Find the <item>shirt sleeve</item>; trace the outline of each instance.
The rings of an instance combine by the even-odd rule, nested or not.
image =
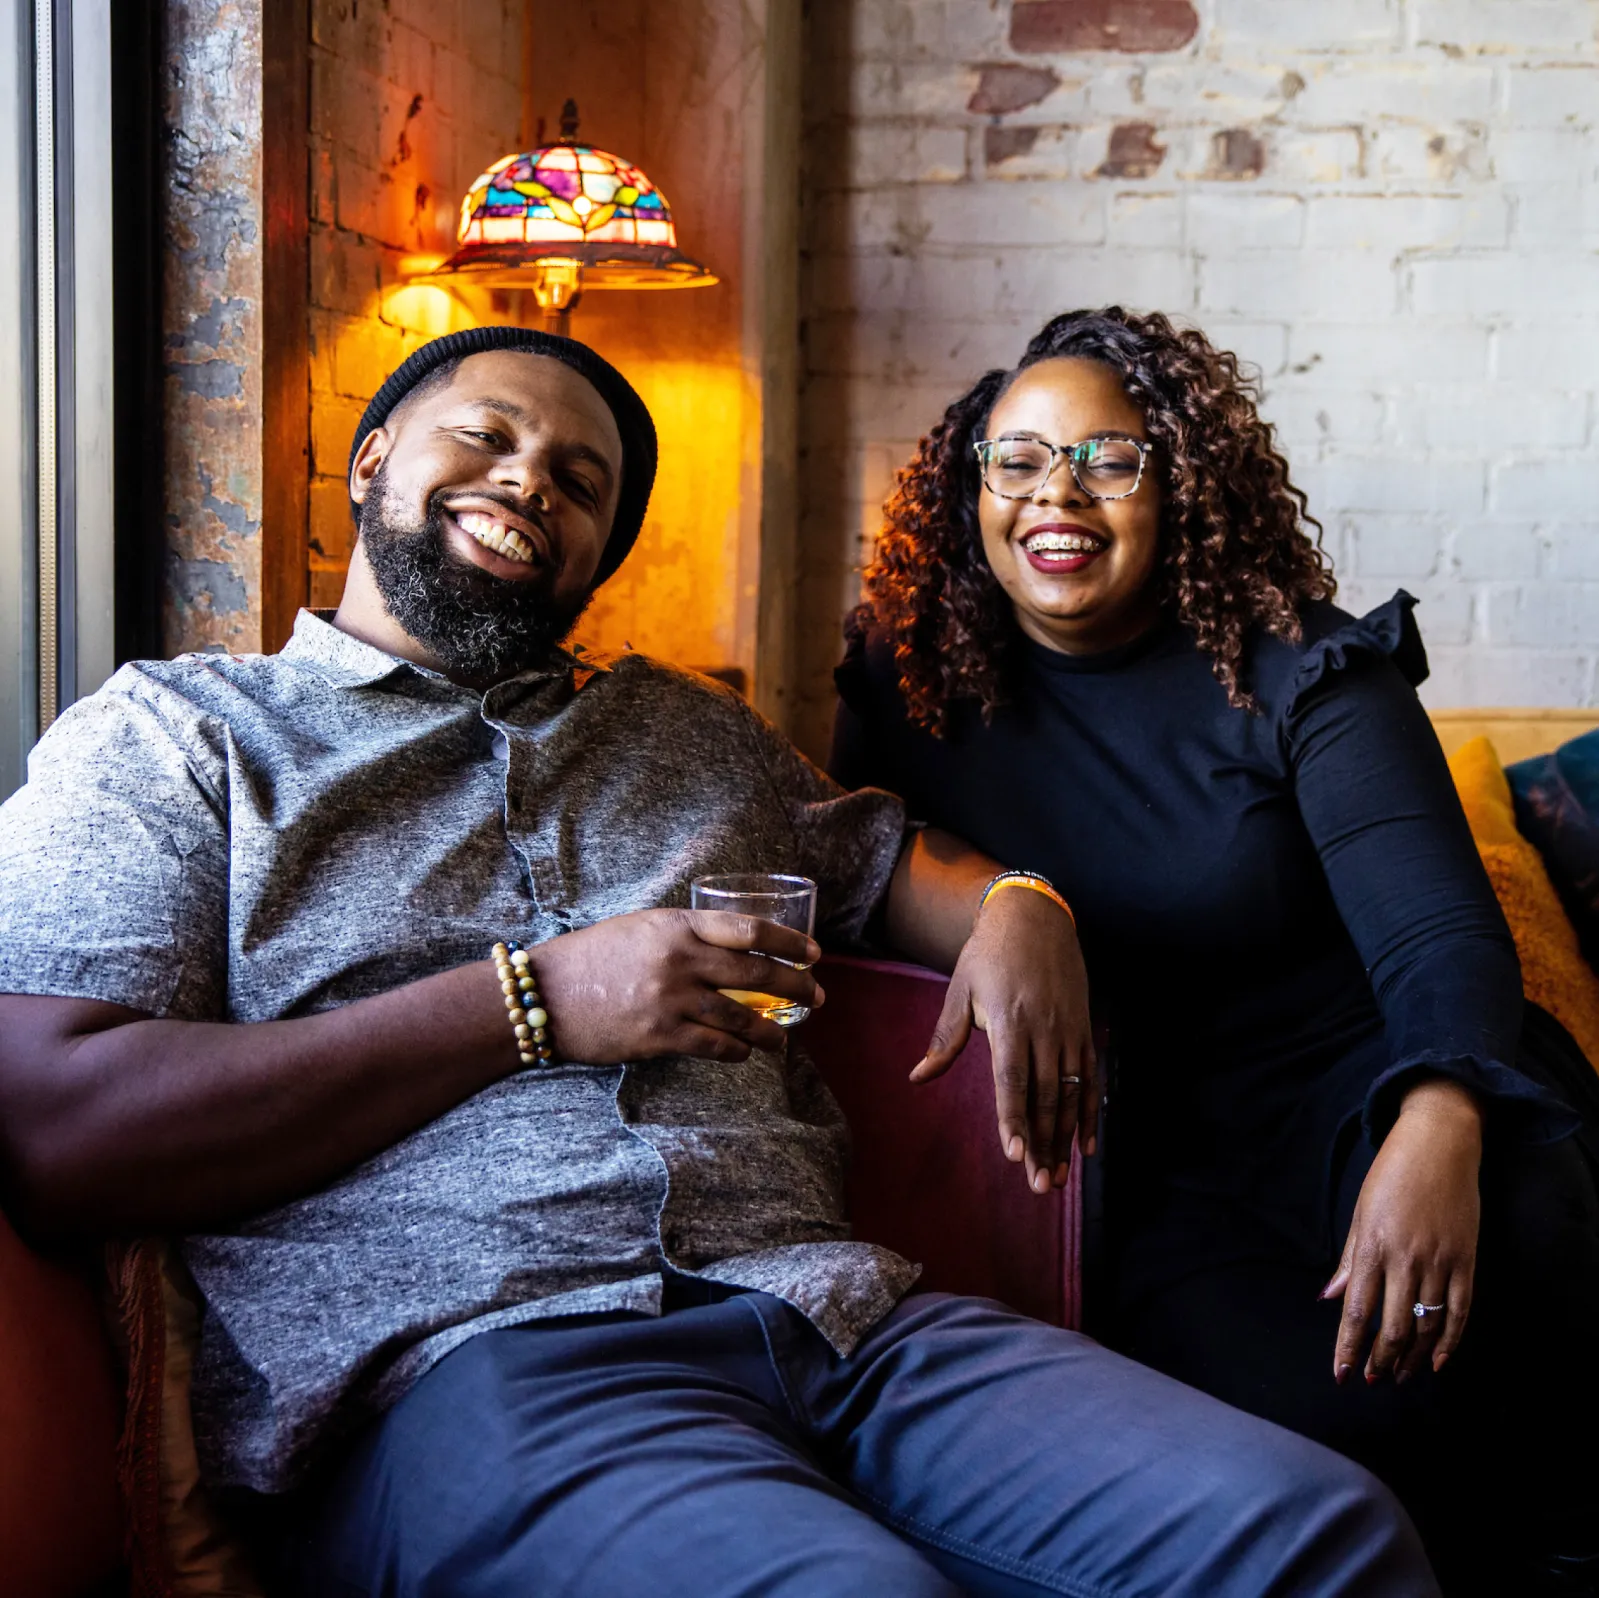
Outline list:
[[[27,783],[0,807],[0,992],[99,999],[153,1014],[190,1019],[219,1019],[226,1014],[228,848],[222,803],[129,667],[104,689],[67,710],[32,751]]]
[[[1284,724],[1296,796],[1343,920],[1367,969],[1389,1041],[1390,1065],[1369,1088],[1364,1108],[1365,1126],[1375,1142],[1391,1127],[1406,1089],[1426,1075],[1456,1079],[1488,1100],[1490,1119],[1511,1123],[1526,1137],[1555,1138],[1573,1130],[1575,1118],[1516,1067],[1523,1003],[1519,963],[1509,931],[1477,852],[1435,734],[1411,686],[1383,648],[1328,638],[1308,656]]]
[[[908,829],[902,802],[890,793],[868,787],[849,793],[808,760],[783,735],[746,707],[747,724],[760,752],[763,765],[789,820],[802,872],[818,883],[817,936],[850,942],[861,941],[874,914],[886,896]]]

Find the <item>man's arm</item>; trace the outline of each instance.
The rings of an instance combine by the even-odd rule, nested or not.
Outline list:
[[[8,1196],[20,1204],[24,1221],[46,1231],[184,1228],[269,1206],[324,1182],[488,1085],[517,1065],[492,966],[474,964],[315,1016],[249,1025],[162,1019],[98,1000],[0,995],[0,1090]]]
[[[133,1230],[191,1231],[257,1212],[320,1187],[520,1067],[493,962],[486,959],[314,1016],[251,1024],[160,1019],[96,1000],[0,995],[0,1152],[9,1202],[32,1231],[58,1235]],[[753,1046],[780,1047],[781,1029],[716,991],[724,987],[761,989],[814,1005],[819,992],[812,977],[749,950],[803,963],[818,957],[814,943],[772,923],[721,913],[660,910],[619,917],[538,945],[532,953],[560,1057],[599,1065],[672,1053],[741,1060]]]
[[[913,1081],[929,1081],[949,1069],[976,1025],[987,1033],[993,1060],[999,1135],[1008,1159],[1025,1162],[1028,1185],[1038,1193],[1066,1180],[1074,1133],[1092,1153],[1097,1125],[1097,1064],[1092,1042],[1086,973],[1073,922],[1048,896],[1019,887],[999,891],[981,907],[983,889],[1003,867],[946,833],[927,828],[913,834],[896,867],[885,906],[884,928],[894,948],[921,962],[953,973],[945,1005],[926,1056],[912,1072]]]

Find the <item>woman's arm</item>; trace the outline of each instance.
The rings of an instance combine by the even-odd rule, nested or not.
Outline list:
[[[1477,851],[1435,734],[1414,692],[1387,661],[1363,661],[1328,676],[1302,697],[1285,722],[1296,797],[1343,921],[1365,966],[1384,1021],[1392,1064],[1369,1093],[1365,1118],[1375,1140],[1390,1128],[1408,1089],[1429,1076],[1445,1076],[1492,1102],[1495,1115],[1530,1120],[1549,1134],[1561,1130],[1548,1098],[1514,1067],[1523,1008],[1520,970],[1512,939]]]
[[[963,1050],[974,1026],[986,1031],[991,1051],[1000,1142],[1008,1160],[1024,1162],[1029,1188],[1041,1194],[1066,1181],[1074,1137],[1092,1154],[1097,1130],[1097,1068],[1092,1041],[1086,970],[1072,918],[1047,896],[1018,886],[999,890],[983,904],[983,891],[1002,866],[949,834],[926,828],[913,833],[898,862],[885,906],[884,925],[889,941],[900,953],[952,974],[941,1014],[925,1056],[912,1071],[912,1081],[927,1082],[944,1073]]]
[[[1478,1229],[1477,1181],[1485,1115],[1554,1127],[1559,1111],[1515,1066],[1522,1005],[1520,971],[1512,940],[1479,858],[1435,734],[1418,700],[1393,665],[1365,660],[1330,675],[1304,695],[1285,723],[1298,802],[1343,919],[1367,970],[1384,1021],[1391,1063],[1367,1093],[1365,1126],[1380,1150],[1361,1193],[1340,1263],[1323,1296],[1344,1299],[1333,1364],[1339,1382],[1354,1371],[1373,1323],[1380,1323],[1366,1363],[1367,1382],[1393,1373],[1402,1381],[1425,1359],[1440,1368],[1457,1344],[1469,1313]]]

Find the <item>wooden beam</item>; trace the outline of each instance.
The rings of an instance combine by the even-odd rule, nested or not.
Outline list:
[[[308,161],[309,89],[309,0],[268,0],[263,6],[262,68],[263,176],[262,404],[261,648],[273,652],[289,638],[297,611],[308,602],[309,396],[308,331],[309,272]]]
[[[158,657],[162,651],[162,595],[166,553],[164,487],[165,441],[163,431],[163,247],[168,210],[161,161],[162,14],[156,0],[120,0],[110,7],[113,138],[112,226],[115,519],[115,662]]]
[[[752,581],[741,586],[754,590],[754,621],[741,617],[741,631],[753,630],[754,705],[777,725],[792,733],[795,723],[796,639],[803,620],[799,613],[798,474],[800,164],[803,30],[801,0],[766,0],[762,85],[758,107],[760,166],[746,176],[745,276],[752,289],[746,341],[758,350],[761,396],[760,493],[757,554]]]

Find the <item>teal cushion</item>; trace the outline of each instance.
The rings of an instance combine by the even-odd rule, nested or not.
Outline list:
[[[1512,791],[1518,828],[1537,848],[1577,930],[1589,963],[1599,965],[1599,816],[1599,733],[1599,729],[1571,740],[1553,753],[1514,763],[1505,769]]]

